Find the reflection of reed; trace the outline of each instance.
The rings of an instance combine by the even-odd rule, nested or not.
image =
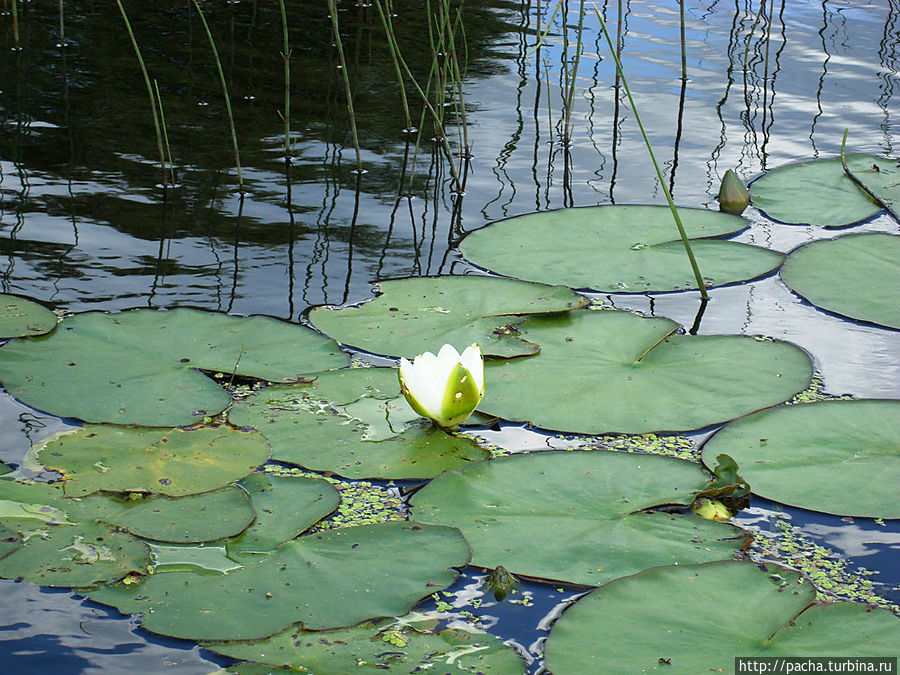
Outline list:
[[[900,13],[896,4],[892,2],[889,7],[882,38],[879,43],[878,53],[881,71],[877,73],[877,78],[881,81],[880,94],[876,102],[883,112],[883,121],[881,125],[886,149],[886,154],[890,156],[893,152],[893,144],[890,131],[891,125],[890,120],[889,105],[894,92],[897,72],[900,68],[900,53],[897,46],[900,42]]]

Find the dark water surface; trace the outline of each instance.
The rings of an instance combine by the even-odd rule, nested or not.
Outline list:
[[[448,165],[410,89],[414,125],[423,127],[422,142],[416,153],[375,7],[343,1],[339,15],[353,93],[364,172],[359,175],[326,3],[287,1],[291,48],[291,163],[284,156],[282,32],[278,2],[201,2],[217,43],[232,100],[246,194],[241,201],[222,91],[203,28],[188,2],[124,3],[151,75],[159,84],[177,176],[164,198],[147,92],[115,2],[64,3],[64,38],[57,3],[18,2],[19,50],[7,1],[0,21],[0,291],[30,296],[62,311],[189,306],[241,314],[266,314],[297,322],[310,305],[359,301],[371,296],[372,280],[412,275],[476,273],[453,248],[461,235],[502,217],[571,205],[665,202],[592,15],[588,13],[571,114],[571,143],[564,143],[564,73],[573,56],[578,3],[568,1],[569,42],[563,38],[560,9],[538,51],[534,48],[556,6],[489,0],[464,7],[467,63],[463,88],[471,159],[463,195],[456,194]],[[678,205],[712,207],[721,176],[731,167],[745,180],[785,163],[838,154],[845,127],[851,151],[895,156],[900,112],[900,5],[895,1],[685,1],[688,81],[681,82],[678,2],[625,2],[622,59],[645,125]],[[0,580],[0,672],[211,672],[210,654],[188,643],[158,639],[134,628],[135,622],[66,593]],[[766,335],[796,342],[811,354],[829,392],[881,398],[900,398],[900,334],[822,313],[793,295],[776,276],[712,292],[699,332]],[[807,535],[860,565],[882,572],[885,597],[899,601],[900,525],[821,519],[798,512],[791,516]],[[0,461],[21,465],[31,444],[67,426],[64,421],[23,406],[0,392]],[[395,27],[410,68],[423,79],[431,62],[423,1],[395,7]],[[692,325],[698,305],[697,293],[603,296],[616,305]],[[783,251],[836,232],[773,223],[750,208],[753,225],[739,239]],[[497,633],[531,647],[538,622],[512,606],[498,610]],[[509,429],[491,440],[517,450],[546,443],[539,435]],[[448,141],[458,151],[462,127],[460,113],[447,105]],[[853,230],[898,233],[898,224],[884,215]],[[551,589],[535,602],[544,614],[560,597]],[[615,3],[599,3],[611,24],[615,27]],[[469,570],[460,589],[479,573]]]

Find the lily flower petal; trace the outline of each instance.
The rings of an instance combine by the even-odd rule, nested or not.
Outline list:
[[[401,358],[398,374],[402,392],[411,406],[417,413],[434,421],[441,427],[455,427],[467,420],[483,397],[484,387],[483,357],[477,344],[469,346],[461,355],[450,344],[445,344],[436,356],[429,351],[419,355],[411,362],[405,358]]]

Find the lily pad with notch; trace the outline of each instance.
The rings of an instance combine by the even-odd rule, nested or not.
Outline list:
[[[413,614],[404,617],[372,620],[350,628],[327,631],[309,631],[294,627],[261,641],[249,642],[207,643],[203,647],[233,658],[324,675],[344,675],[357,671],[362,663],[374,670],[398,673],[428,672],[435,669],[439,672],[481,673],[485,675],[522,675],[525,671],[524,664],[513,648],[494,635],[470,627],[437,628],[437,620]]]
[[[833,657],[894,657],[900,640],[900,620],[889,611],[850,602],[815,604],[815,589],[797,572],[772,565],[761,567],[749,561],[727,561],[696,565],[659,567],[610,582],[575,602],[554,625],[546,645],[546,666],[556,675],[579,675],[586,673],[663,671],[688,675],[703,672],[733,672],[736,657],[799,657],[824,652]]]
[[[64,587],[81,587],[120,579],[132,572],[145,572],[150,560],[149,547],[131,535],[96,521],[78,501],[65,498],[59,484],[25,483],[6,477],[0,480],[0,526],[17,534],[21,543],[0,558],[0,577],[23,580],[47,586]]]
[[[226,546],[229,556],[238,560],[243,555],[271,552],[284,542],[295,537],[335,510],[341,501],[336,489],[323,479],[300,477],[283,477],[259,471],[243,479],[241,485],[250,495],[256,515],[254,523],[236,539],[228,542]]]
[[[543,346],[540,354],[530,358],[485,363],[486,391],[479,410],[509,420],[526,421],[543,428],[585,434],[678,431],[707,427],[786,400],[808,387],[812,374],[811,360],[800,348],[787,342],[760,340],[742,336],[698,336],[674,334],[679,325],[665,318],[646,319],[622,310],[577,311],[558,317],[531,317],[522,325],[522,336]]]
[[[698,465],[677,459],[603,451],[546,451],[503,457],[473,465],[461,471],[443,473],[416,493],[411,500],[412,512],[417,521],[459,527],[472,547],[473,564],[488,568],[503,567],[511,573],[593,586],[657,565],[684,564],[729,558],[745,544],[741,528],[680,513],[649,509],[679,505],[687,509],[696,493],[704,489],[709,477]]]
[[[206,493],[176,497],[161,496],[141,499],[133,501],[98,495],[84,498],[81,504],[83,510],[99,520],[149,540],[176,543],[193,543],[213,541],[240,534],[254,521],[255,513],[248,494],[240,487],[230,486]]]
[[[878,518],[900,518],[900,503],[897,498],[898,468],[900,464],[900,400],[872,400],[823,401],[779,407],[763,410],[731,422],[708,439],[702,450],[704,462],[709,463],[718,453],[727,453],[735,459],[754,493],[772,500],[810,510],[847,516]]]
[[[836,228],[849,226],[871,218],[878,214],[883,208],[863,190],[844,171],[841,160],[837,157],[790,164],[773,169],[754,180],[750,186],[752,204],[771,218],[782,223],[820,226],[827,228]],[[883,166],[887,170],[896,168],[896,161],[868,155],[847,155],[848,164],[854,166]]]
[[[225,486],[250,474],[268,458],[269,445],[259,432],[237,430],[225,425],[184,429],[178,428],[141,428],[107,425],[89,425],[54,436],[44,441],[36,451],[43,466],[63,473],[66,494],[78,497],[100,491],[123,492],[140,492],[173,496],[203,493]]]
[[[459,530],[405,521],[336,529],[295,539],[281,545],[270,555],[226,575],[209,576],[186,572],[160,573],[144,578],[140,584],[109,586],[90,592],[91,600],[114,606],[126,613],[143,612],[142,627],[159,634],[195,640],[248,640],[268,637],[298,622],[308,629],[321,630],[350,626],[374,617],[405,615],[417,601],[452,584],[458,576],[452,568],[467,564],[470,550]]]
[[[612,293],[665,292],[697,288],[696,281],[669,207],[650,205],[604,205],[532,213],[495,222],[466,236],[459,245],[463,255],[473,263],[502,275],[539,282]],[[783,254],[748,244],[720,239],[735,234],[749,227],[749,222],[736,215],[694,208],[677,208],[707,287],[727,285],[770,274],[782,263]]]
[[[52,311],[33,301],[18,296],[6,294],[0,294],[0,338],[10,338],[41,335],[51,332],[57,325],[57,317]]]
[[[0,348],[0,376],[6,389],[19,400],[42,411],[86,421],[151,426],[187,426],[224,410],[232,400],[225,390],[199,371],[205,370],[282,382],[302,380],[311,373],[347,365],[348,358],[335,343],[308,328],[261,316],[243,318],[186,308],[163,311],[137,309],[118,313],[87,312],[64,319],[52,334],[41,337],[16,339]]]
[[[781,271],[782,280],[796,293],[817,307],[850,318],[900,330],[900,303],[896,302],[900,294],[900,236],[883,233],[860,233],[846,235],[829,240],[814,241],[796,248],[789,254]]]
[[[255,427],[265,436],[272,448],[272,459],[302,466],[310,470],[328,472],[351,478],[384,478],[403,479],[430,478],[446,470],[460,468],[472,462],[487,459],[490,453],[468,436],[450,434],[418,416],[402,396],[395,368],[355,368],[320,374],[314,382],[301,385],[267,387],[236,403],[229,413],[229,421],[234,425]]]
[[[360,305],[341,308],[318,307],[312,310],[309,317],[314,326],[341,343],[376,354],[411,357],[426,351],[436,352],[445,342],[459,349],[474,343],[479,344],[485,356],[506,358],[535,354],[540,346],[519,337],[518,327],[524,315],[565,312],[585,306],[588,300],[567,288],[514,280],[475,276],[413,278],[378,282],[381,293],[373,299]]]

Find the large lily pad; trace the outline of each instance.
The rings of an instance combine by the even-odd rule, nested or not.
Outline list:
[[[143,612],[143,626],[154,633],[198,640],[244,640],[268,637],[296,622],[317,630],[349,626],[374,617],[403,615],[423,597],[451,585],[458,574],[449,568],[467,564],[470,549],[458,530],[409,522],[394,522],[332,530],[286,542],[267,558],[221,577],[182,572],[153,574],[137,585],[108,587],[90,593],[91,599],[115,606],[124,612]]]
[[[419,417],[401,395],[396,370],[383,368],[357,368],[321,374],[314,382],[302,385],[268,387],[237,403],[229,413],[229,420],[236,425],[256,427],[272,445],[273,459],[354,478],[373,477],[402,479],[430,478],[445,470],[459,468],[471,462],[488,458],[489,454],[468,437],[451,435]]]
[[[77,587],[121,579],[129,573],[145,571],[150,560],[148,546],[127,533],[98,522],[76,500],[66,499],[60,486],[42,483],[26,484],[7,478],[0,480],[0,525],[20,536],[22,542],[0,558],[0,577],[24,580],[48,586]]]
[[[0,337],[7,338],[42,335],[53,330],[57,324],[57,318],[55,314],[38,303],[14,295],[0,294]]]
[[[20,546],[22,542],[21,536],[14,530],[0,523],[0,558],[4,557]]]
[[[900,460],[900,400],[841,400],[780,407],[761,411],[735,421],[720,430],[705,443],[702,456],[708,465],[721,453],[726,453],[736,460],[754,493],[776,501],[811,510],[850,516],[892,518],[900,518],[900,502],[897,498]]]
[[[595,207],[566,209],[528,214],[496,222],[468,235],[460,244],[461,252],[472,262],[500,274],[540,282],[601,291],[626,293],[696,289],[696,281],[669,208],[664,206],[638,205],[604,205]],[[707,286],[720,286],[769,274],[782,263],[782,254],[753,245],[710,238],[730,236],[746,228],[750,224],[739,216],[701,209],[679,208],[678,212],[691,242],[692,248]]]
[[[64,474],[66,494],[78,497],[99,491],[126,492],[143,492],[173,496],[207,492],[227,485],[249,474],[268,459],[269,447],[264,437],[257,432],[242,432],[226,426],[185,429],[151,429],[106,425],[90,425],[57,435],[43,442],[37,452],[41,464]]]
[[[853,178],[861,185],[897,218],[900,205],[900,163],[896,159],[876,158],[866,155],[854,155],[847,158],[847,169]]]
[[[236,558],[242,554],[267,553],[274,550],[282,543],[293,538],[332,512],[338,506],[340,499],[336,490],[326,481],[315,478],[281,477],[260,472],[251,475],[241,481],[241,485],[249,492],[256,515],[254,523],[235,540],[227,544],[228,554]]]
[[[255,515],[248,494],[234,485],[208,493],[175,498],[164,496],[130,502],[103,496],[84,498],[82,507],[97,519],[146,539],[176,543],[190,543],[212,541],[237,535],[244,531],[254,519]]]
[[[242,318],[184,308],[167,311],[135,310],[114,314],[91,312],[66,318],[50,336],[16,339],[0,349],[0,378],[8,391],[27,404],[60,416],[98,422],[159,426],[189,425],[222,410],[232,401],[225,391],[197,369],[202,369],[283,382],[302,379],[305,374],[346,365],[348,359],[333,342],[307,328],[264,317]]]
[[[379,282],[382,294],[362,305],[336,309],[321,306],[310,313],[310,320],[317,328],[342,343],[378,354],[412,357],[427,350],[436,353],[442,344],[448,343],[459,349],[477,342],[486,356],[511,357],[537,353],[539,346],[518,337],[516,327],[522,320],[520,315],[563,312],[587,305],[585,298],[566,288],[513,280],[474,276],[456,276],[405,279]]]
[[[251,643],[214,643],[205,645],[208,649],[227,656],[324,675],[345,675],[359,671],[362,664],[374,671],[392,673],[481,673],[485,675],[521,674],[525,672],[524,664],[515,651],[499,638],[481,631],[460,628],[436,630],[436,620],[410,615],[404,617],[369,621],[353,628],[313,632],[294,627],[265,640]]]
[[[805,224],[822,226],[827,228],[842,227],[871,218],[881,210],[881,206],[855,184],[844,171],[840,158],[830,158],[792,164],[773,169],[756,179],[750,186],[752,203],[773,219],[789,224]],[[884,164],[886,168],[895,168],[896,162],[867,155],[849,155],[846,160],[853,163]]]
[[[735,656],[805,657],[823,654],[838,657],[896,656],[900,638],[900,621],[890,611],[847,602],[809,606],[815,595],[813,588],[798,573],[769,565],[764,571],[751,562],[731,561],[700,565],[656,568],[631,577],[615,580],[579,600],[555,623],[546,646],[546,665],[556,675],[581,675],[585,673],[636,673],[654,671],[692,675],[703,672],[733,672]]]
[[[696,429],[715,424],[784,401],[808,386],[812,373],[811,361],[801,349],[789,343],[738,336],[707,336],[669,335],[678,325],[667,319],[646,319],[624,311],[576,311],[560,317],[531,317],[522,326],[522,336],[543,346],[541,353],[530,358],[487,363],[485,396],[478,410],[507,419],[527,421],[544,428],[590,434],[610,432],[637,433]]]
[[[414,516],[419,521],[459,527],[472,547],[473,563],[490,569],[500,565],[514,573],[594,586],[656,565],[681,564],[730,558],[743,545],[742,530],[730,525],[678,513],[640,512],[645,509],[668,504],[688,505],[709,477],[695,464],[665,457],[598,451],[547,452],[514,455],[472,465],[463,471],[444,473],[415,494],[411,503]]]
[[[848,234],[831,240],[818,240],[802,246],[789,253],[781,273],[782,279],[793,291],[818,307],[851,318],[900,329],[900,303],[896,302],[900,294],[900,236],[882,233]]]

